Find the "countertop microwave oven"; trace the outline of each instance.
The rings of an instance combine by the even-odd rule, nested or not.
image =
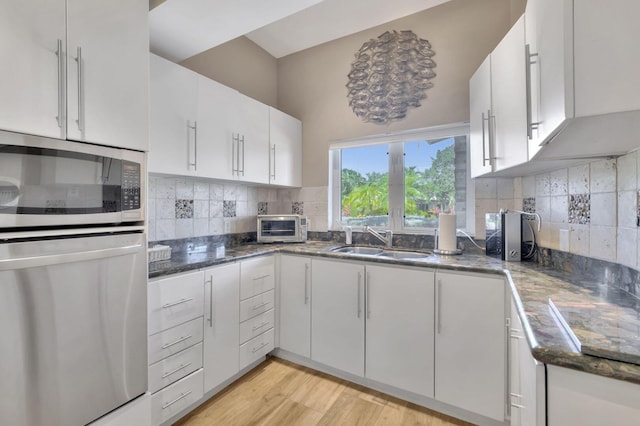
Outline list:
[[[279,215],[257,215],[257,241],[261,243],[292,242],[303,242],[307,240],[308,222],[306,216],[294,214],[283,214]]]

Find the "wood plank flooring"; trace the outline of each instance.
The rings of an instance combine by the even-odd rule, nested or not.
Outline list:
[[[276,358],[268,359],[229,387],[208,401],[177,424],[181,426],[200,426],[221,425],[230,426],[263,425],[283,426],[292,425],[365,425],[369,426],[386,425],[423,425],[434,426],[457,425],[468,425],[468,423],[363,387],[323,373]]]

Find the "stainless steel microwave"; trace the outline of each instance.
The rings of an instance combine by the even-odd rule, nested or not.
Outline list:
[[[0,136],[0,228],[42,227],[99,224],[114,224],[140,222],[145,218],[144,205],[146,172],[144,153],[135,151],[53,139],[1,131]]]
[[[307,240],[307,236],[308,224],[306,216],[291,214],[285,214],[281,215],[258,215],[257,220],[257,241],[263,243],[288,242],[303,242]]]

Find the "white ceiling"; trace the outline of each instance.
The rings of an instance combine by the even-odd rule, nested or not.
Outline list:
[[[240,0],[167,0],[150,11],[150,35],[152,52],[171,60],[177,62],[241,36],[245,35],[272,55],[278,58],[403,17],[444,3],[448,0]]]
[[[449,0],[325,0],[306,9],[249,33],[247,37],[267,51],[274,57],[278,58],[336,39],[352,34],[404,17],[449,1]]]

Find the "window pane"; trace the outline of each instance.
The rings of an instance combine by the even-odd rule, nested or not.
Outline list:
[[[404,226],[408,228],[424,227],[429,228],[437,227],[437,216],[439,212],[456,213],[456,138],[452,137],[438,140],[405,142],[404,146],[405,156],[404,178],[405,198],[405,215]]]
[[[341,149],[341,220],[343,224],[355,225],[388,226],[388,191],[389,187],[388,145],[374,145],[363,147]]]

